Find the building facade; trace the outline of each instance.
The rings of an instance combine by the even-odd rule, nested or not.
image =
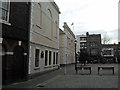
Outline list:
[[[38,2],[32,2],[31,5],[31,19],[30,36],[30,46],[29,51],[30,49],[29,62],[29,68],[28,75],[29,73],[29,78],[31,78],[44,72],[49,71],[55,69],[56,69],[60,66],[60,62],[58,56],[59,58],[59,16],[60,12],[58,7],[55,2],[44,2],[46,3]]]
[[[118,42],[118,51],[117,56],[118,54],[117,59],[118,63],[120,63],[120,42]]]
[[[76,52],[80,52],[82,49],[86,49],[87,51],[87,39],[86,35],[82,35],[84,34],[80,35],[76,35],[77,43]]]
[[[79,55],[79,52],[84,52],[85,51],[88,56],[91,61],[92,59],[92,61],[101,57],[101,35],[99,34],[89,34],[89,32],[87,32],[86,35],[78,35],[76,36],[77,42],[77,50],[76,50]]]
[[[64,27],[63,25],[64,30],[62,31],[60,28],[60,35],[59,33],[60,37],[59,42],[60,51],[59,49],[60,53],[60,64],[63,65],[67,64],[71,64],[75,62],[75,42],[74,44],[75,39],[75,35],[74,34],[69,27],[65,21],[64,23]]]
[[[101,34],[89,34],[88,32],[86,33],[87,39],[87,51],[90,56],[94,59],[94,58],[102,56],[101,55]]]
[[[2,33],[2,35],[0,35],[0,44],[2,47],[2,49],[0,51],[0,57],[2,57],[2,84],[7,84],[15,82],[22,81],[26,80],[28,72],[28,54],[29,56],[28,49],[29,31],[29,17],[30,7],[30,3],[24,2],[19,3],[17,2],[11,2],[8,0],[8,2],[1,2],[0,0],[0,11],[3,11],[1,12],[0,13],[0,26],[1,28],[0,33]]]
[[[101,55],[103,58],[103,62],[106,63],[106,62],[109,63],[117,63],[118,61],[118,51],[119,45],[117,44],[102,44],[102,51]]]

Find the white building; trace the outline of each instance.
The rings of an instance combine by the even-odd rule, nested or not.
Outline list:
[[[39,75],[39,73],[40,73],[51,70],[59,68],[60,62],[58,56],[59,58],[59,16],[60,12],[58,6],[54,3],[56,2],[32,2],[31,5],[31,19],[30,36],[30,45],[29,66],[29,76],[31,77],[35,75]]]
[[[59,33],[60,37],[59,41],[60,43],[59,42],[60,46],[59,44],[60,50],[59,49],[60,52],[60,63],[61,65],[66,64],[70,64],[75,62],[75,42],[74,44],[75,39],[75,35],[74,34],[69,27],[66,22],[64,22],[64,26],[62,27],[64,27],[64,31],[63,32],[60,28],[60,35]]]

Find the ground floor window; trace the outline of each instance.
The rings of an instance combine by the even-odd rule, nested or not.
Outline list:
[[[49,51],[49,65],[51,65],[51,51]]]
[[[55,51],[53,54],[53,64],[55,64]]]
[[[39,65],[39,51],[41,50],[37,49],[36,48],[35,55],[35,67],[38,67]]]
[[[56,53],[56,64],[58,64],[58,53]]]
[[[48,52],[49,51],[45,50],[45,66],[47,66],[48,56]]]

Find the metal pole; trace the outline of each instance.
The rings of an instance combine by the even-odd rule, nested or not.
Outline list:
[[[75,70],[77,70],[76,65],[77,61],[76,54],[76,42],[75,45]]]
[[[67,60],[67,53],[66,56],[65,67],[64,76],[67,72],[66,68]]]

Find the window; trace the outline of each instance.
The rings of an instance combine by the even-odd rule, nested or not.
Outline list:
[[[35,22],[36,22],[36,26],[40,29],[42,29],[42,8],[40,3],[37,3],[36,6],[36,11],[37,9],[36,13],[37,11],[36,17],[37,15],[37,18]]]
[[[48,13],[49,21],[51,21],[47,23],[51,25],[50,26],[49,28],[51,32],[51,37],[52,35],[53,30],[52,32],[53,29],[53,20],[52,22],[53,18],[52,13],[50,9],[48,9]]]
[[[39,49],[36,49],[35,54],[35,67],[38,67],[39,65]]]
[[[55,64],[55,51],[53,54],[53,64]]]
[[[40,26],[42,26],[42,8],[40,3],[38,3],[40,10],[39,14],[40,12]]]
[[[86,37],[80,37],[80,41],[85,41],[86,39]]]
[[[90,43],[91,47],[97,47],[97,44],[95,43]]]
[[[98,50],[96,49],[91,49],[91,55],[98,55]]]
[[[49,51],[49,65],[51,65],[51,51]]]
[[[42,50],[41,54],[41,58],[44,58],[44,52]]]
[[[57,21],[55,22],[56,28],[56,39],[58,36],[58,28]]]
[[[86,42],[80,42],[80,47],[87,47],[87,46]]]
[[[56,53],[56,64],[58,64],[58,53]]]
[[[104,50],[103,53],[103,55],[112,55],[112,50]]]
[[[8,0],[5,0],[5,2],[1,2],[0,0],[0,19],[1,19],[8,22],[9,20],[9,8],[10,2],[9,4]]]
[[[47,65],[48,57],[48,52],[49,51],[45,50],[45,67]]]

